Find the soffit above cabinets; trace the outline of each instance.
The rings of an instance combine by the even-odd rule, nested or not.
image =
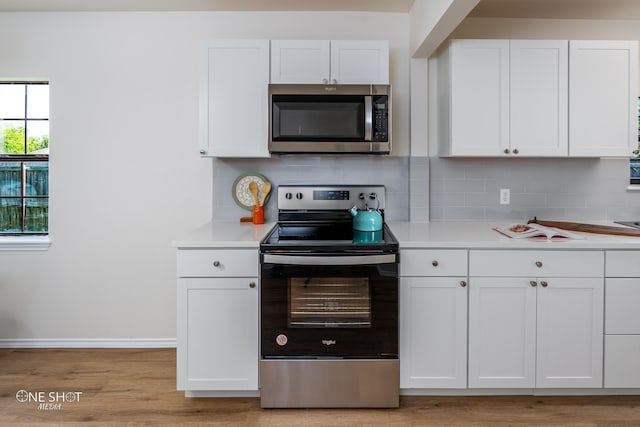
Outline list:
[[[167,0],[163,1],[153,0],[13,0],[3,0],[0,4],[0,12],[5,11],[352,11],[395,12],[408,13],[415,0]]]

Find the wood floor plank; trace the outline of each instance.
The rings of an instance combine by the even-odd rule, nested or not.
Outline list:
[[[281,426],[325,427],[330,426],[368,427],[443,426],[501,427],[512,426],[613,427],[640,426],[640,396],[568,396],[564,397],[518,396],[451,397],[402,396],[400,409],[260,409],[258,398],[185,398],[183,393],[176,390],[175,349],[0,349],[0,426],[87,425],[115,425],[256,426],[276,427]],[[38,392],[43,392],[45,402],[50,400],[49,392],[62,406],[58,409],[39,409],[39,401],[19,402],[16,394],[22,390],[29,392],[40,401]]]

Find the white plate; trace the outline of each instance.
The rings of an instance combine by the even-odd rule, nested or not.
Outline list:
[[[258,199],[260,199],[262,185],[268,180],[263,176],[256,173],[247,173],[239,176],[234,182],[232,186],[232,195],[235,202],[243,209],[252,210],[252,208],[255,204],[255,202],[249,191],[249,182],[256,182],[258,189]]]

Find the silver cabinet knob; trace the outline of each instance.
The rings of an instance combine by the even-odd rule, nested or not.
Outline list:
[[[327,78],[323,78],[322,81],[323,84],[328,84],[328,80]]]
[[[439,264],[437,260],[433,260],[432,262],[432,266],[437,267]]]
[[[332,79],[331,81],[331,85],[332,83],[333,85],[337,84],[337,83],[336,79]]]
[[[463,280],[461,282],[460,280],[460,285],[461,287],[465,287],[467,286],[467,282]]]
[[[529,282],[530,286],[535,287],[537,286],[537,282],[535,281],[531,281]]]
[[[256,283],[254,282],[250,282],[249,285],[249,287],[253,289],[254,288],[256,287]]]
[[[537,267],[541,268],[543,265],[544,264],[540,261],[536,261],[535,264]]]
[[[213,266],[215,267],[219,267],[221,265],[220,261],[216,260],[214,261],[213,262]]]
[[[637,150],[637,149],[632,152],[635,156],[636,155],[640,154],[640,150]]]
[[[514,149],[513,152],[513,154],[517,154],[515,155],[519,154],[519,150],[518,149]]]
[[[545,281],[541,281],[540,283],[542,287],[546,288],[548,285],[549,284]]]
[[[510,152],[510,150],[508,149],[504,149],[504,153],[507,154],[511,153]]]
[[[207,153],[206,150],[202,149],[198,152],[202,155],[205,155]]]

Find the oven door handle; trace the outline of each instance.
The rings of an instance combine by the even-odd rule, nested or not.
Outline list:
[[[287,255],[282,255],[264,254],[263,259],[263,263],[268,264],[310,265],[364,265],[379,264],[396,263],[396,254],[372,255],[344,256],[309,256]]]

